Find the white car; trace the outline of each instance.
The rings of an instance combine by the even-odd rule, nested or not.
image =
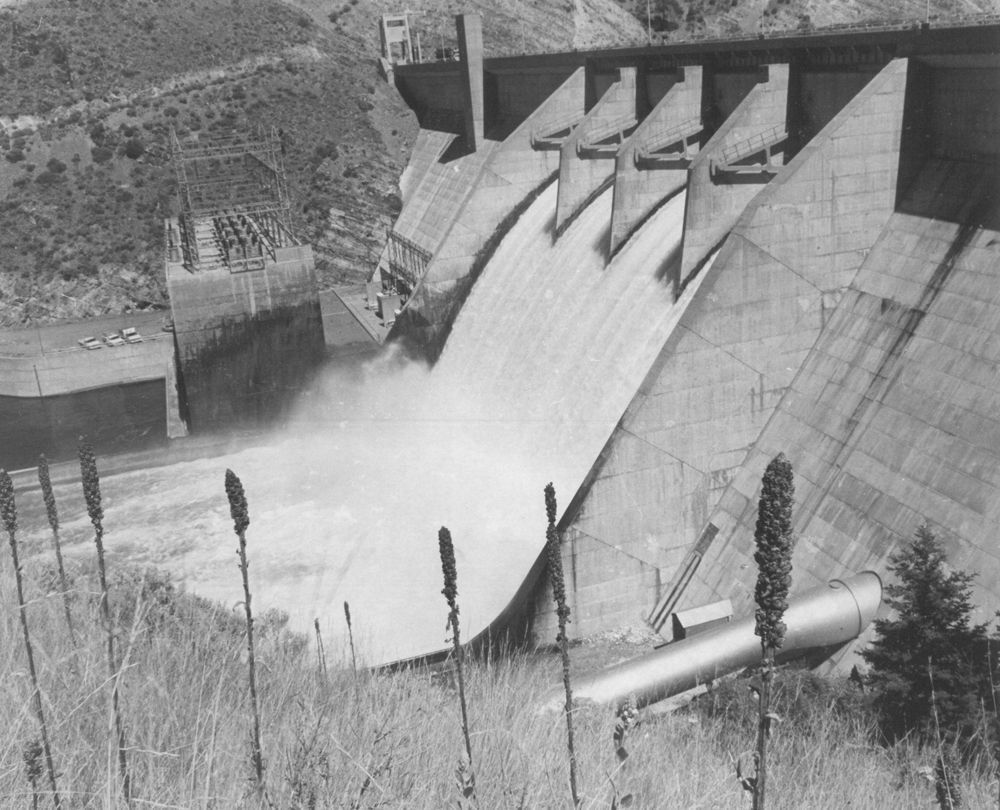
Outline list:
[[[122,336],[117,333],[110,333],[104,336],[105,342],[110,346],[120,346],[125,345],[125,341]]]
[[[121,330],[121,337],[129,343],[134,343],[143,342],[143,338],[134,327],[127,327]]]
[[[102,344],[97,338],[90,336],[78,340],[78,344],[82,347],[89,350],[99,349],[102,348]]]

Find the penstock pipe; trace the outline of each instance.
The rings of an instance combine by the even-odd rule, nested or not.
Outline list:
[[[755,620],[752,616],[665,646],[650,653],[573,680],[574,700],[615,706],[631,696],[638,708],[680,693],[762,660],[760,638],[754,634]],[[833,581],[792,598],[783,618],[788,629],[777,660],[787,660],[812,650],[844,643],[858,637],[873,620],[881,603],[882,585],[880,577],[872,571],[865,571],[851,577]],[[559,710],[565,698],[561,690],[546,694],[542,704],[543,710]]]

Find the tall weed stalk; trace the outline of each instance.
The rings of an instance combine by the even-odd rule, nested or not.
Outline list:
[[[757,772],[753,785],[753,810],[765,810],[767,779],[767,744],[774,715],[770,710],[771,692],[775,669],[775,654],[782,646],[786,630],[783,617],[788,605],[787,599],[791,584],[792,558],[794,539],[791,526],[794,489],[792,465],[780,452],[767,466],[763,476],[755,534],[756,551],[754,557],[759,571],[755,591],[755,634],[761,638],[762,668],[756,755]]]
[[[260,737],[260,718],[256,679],[256,671],[251,594],[248,577],[248,567],[245,532],[249,524],[247,501],[241,481],[232,470],[227,469],[225,476],[225,487],[230,506],[231,516],[234,522],[234,529],[239,541],[238,554],[244,592],[244,601],[247,638],[249,680],[252,714],[251,761],[255,776],[258,795],[262,799],[265,791],[264,780],[264,768]]]
[[[557,642],[560,650],[565,697],[564,711],[567,727],[567,744],[569,759],[571,796],[575,807],[580,805],[577,784],[577,763],[574,739],[573,718],[573,698],[570,674],[570,662],[566,629],[570,615],[570,609],[567,604],[561,554],[561,544],[556,525],[557,508],[554,484],[548,483],[544,491],[547,520],[546,542],[547,570],[556,606],[558,625]]]
[[[50,478],[49,467],[46,456],[42,453],[39,457],[37,472],[48,519],[52,534],[64,609],[65,618],[71,643],[74,649],[78,646],[72,618],[69,591],[61,549],[58,512]]]
[[[456,665],[463,730],[468,766],[467,772],[463,773],[461,767],[459,774],[460,786],[467,799],[475,796],[475,777],[468,717],[463,668],[463,657],[460,639],[459,618],[459,609],[457,603],[457,569],[452,538],[449,530],[442,526],[439,531],[439,550],[442,566],[444,585],[442,592],[449,607],[447,625],[451,628]]]
[[[111,617],[103,541],[103,511],[99,476],[93,448],[85,438],[81,437],[78,451],[83,489],[89,517],[94,528],[97,553],[99,579],[101,590],[100,609],[106,637],[108,675],[111,686],[112,712],[117,738],[117,759],[122,790],[126,803],[131,803],[132,787],[127,758],[126,735],[120,707],[119,680],[115,657],[114,629]]]
[[[357,666],[351,616],[349,604],[346,600],[343,605],[348,634],[351,655],[352,667],[352,671],[355,676],[357,675]]]
[[[27,618],[27,608],[24,597],[22,575],[19,561],[16,536],[17,524],[16,506],[12,481],[6,470],[0,469],[0,516],[7,532],[11,550],[20,618],[24,640],[29,673],[32,682],[34,711],[40,727],[42,745],[51,788],[53,801],[56,808],[62,807],[60,799],[44,713]],[[32,789],[35,794],[33,781]]]

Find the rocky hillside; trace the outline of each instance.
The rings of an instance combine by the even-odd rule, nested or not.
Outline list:
[[[262,126],[282,132],[297,231],[314,245],[323,287],[365,277],[400,206],[397,183],[414,131],[414,118],[376,72],[377,16],[401,8],[386,0],[99,0],[0,0],[0,327],[165,305],[161,259],[162,217],[176,209],[175,186],[166,148],[171,126],[183,138],[196,138]],[[466,10],[482,14],[487,54],[498,55],[642,43],[646,37],[647,2],[634,0],[408,0],[407,7],[425,54],[455,45],[453,15]],[[655,39],[670,39],[889,18],[923,18],[927,0],[684,0],[649,0],[648,8]],[[1000,0],[932,0],[931,19],[1000,10]]]
[[[161,257],[162,217],[175,209],[175,186],[166,148],[171,126],[183,138],[196,138],[262,126],[282,132],[296,228],[315,247],[322,285],[364,278],[400,205],[397,183],[415,127],[411,114],[376,72],[377,15],[397,9],[383,0],[347,0],[339,6],[317,0],[91,0],[69,3],[59,0],[0,0],[0,327],[164,305],[165,295]],[[408,4],[424,43],[454,45],[454,13],[472,10],[482,13],[488,54],[556,50],[633,42],[642,37],[641,26],[611,0],[520,0],[460,2],[417,0]]]
[[[726,0],[647,0],[617,0],[620,6],[640,21],[645,30],[648,19],[654,42],[674,41],[695,36],[730,36],[780,30],[896,20],[923,20],[929,13],[931,21],[979,14],[1000,12],[1000,0],[929,0],[878,0]]]

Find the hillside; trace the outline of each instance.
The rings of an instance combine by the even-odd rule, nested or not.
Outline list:
[[[927,0],[804,0],[685,0],[637,0],[617,0],[620,6],[639,20],[645,29],[647,21],[647,9],[654,42],[666,42],[698,36],[731,36],[789,29],[898,20],[922,20],[929,15],[931,21],[947,19],[970,15],[1000,12],[1000,0],[933,0],[928,4]]]
[[[91,0],[78,4],[47,0],[0,0],[0,247],[0,327],[165,305],[165,292],[160,256],[162,218],[177,206],[166,146],[170,126],[186,139],[262,126],[281,131],[297,230],[315,248],[322,287],[365,277],[400,206],[397,183],[414,133],[414,118],[376,71],[377,15],[399,9],[387,0],[347,0],[337,7],[322,0],[212,0]],[[498,55],[639,43],[645,39],[645,0],[506,0],[502,4],[481,0],[414,0],[407,5],[425,54],[455,45],[453,15],[463,10],[482,13],[487,54]],[[650,20],[657,40],[892,18],[922,18],[926,0],[847,0],[835,4],[799,0],[649,0]],[[933,0],[931,19],[1000,10],[1000,0]]]
[[[282,3],[275,0],[96,0],[69,4],[51,0],[0,1],[0,199],[0,327],[165,305],[165,293],[160,254],[162,218],[176,207],[175,188],[166,148],[170,126],[184,139],[262,126],[281,132],[297,231],[314,246],[322,286],[362,279],[372,265],[400,205],[397,183],[415,127],[413,116],[376,72],[377,16],[395,8],[377,0],[350,0],[337,9],[317,0]],[[482,12],[488,53],[555,50],[634,41],[642,35],[639,25],[610,0],[565,1],[556,14],[546,0],[509,0],[504,4],[419,1],[409,6],[425,41],[454,44],[453,15],[462,9]]]

